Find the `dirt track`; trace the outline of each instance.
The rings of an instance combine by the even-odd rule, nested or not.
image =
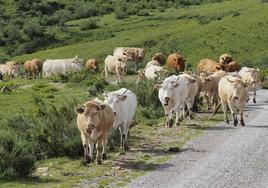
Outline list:
[[[257,104],[249,103],[246,108],[245,119],[246,127],[235,127],[222,123],[212,128],[208,128],[202,136],[195,138],[184,146],[183,150],[172,159],[154,171],[140,178],[128,185],[128,187],[135,187],[139,188],[143,187],[162,188],[162,187],[169,188],[173,187],[186,188],[231,187],[265,188],[268,187],[268,90],[259,90],[257,93]]]

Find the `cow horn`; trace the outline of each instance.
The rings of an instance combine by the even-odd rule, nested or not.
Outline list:
[[[122,97],[128,90],[127,88],[122,95],[121,93]]]
[[[230,83],[233,83],[234,81],[229,80],[228,76],[227,79]]]

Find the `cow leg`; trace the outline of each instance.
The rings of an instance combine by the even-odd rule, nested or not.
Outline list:
[[[179,107],[176,111],[176,121],[175,122],[176,126],[180,126],[180,122],[179,118],[180,114],[180,109]]]
[[[256,103],[256,88],[254,88],[253,93],[253,102]]]
[[[103,135],[102,144],[103,148],[102,149],[102,160],[106,160],[107,158],[106,148],[107,142],[107,135],[108,137],[107,133],[104,137]]]
[[[108,77],[108,68],[106,64],[105,65],[104,71],[105,75],[106,81],[109,82]]]
[[[101,154],[103,146],[102,145],[102,140],[99,138],[97,141],[97,147],[96,145],[97,149],[96,162],[96,164],[101,164]]]
[[[127,122],[129,123],[126,123],[126,128],[125,126],[123,138],[124,140],[124,148],[127,152],[129,149],[129,147],[127,141],[129,129],[131,122]]]
[[[81,134],[82,146],[83,144],[84,152],[84,158],[88,164],[89,163],[91,162],[91,159],[89,155],[89,147],[88,142],[86,136],[87,135]]]
[[[245,126],[243,115],[243,112],[240,112],[240,122],[241,126]]]
[[[209,96],[205,95],[205,96],[207,103],[207,110],[210,110],[211,108],[210,100]]]
[[[237,116],[236,113],[237,115],[237,110],[235,106],[234,107],[233,103],[229,102],[228,105],[230,109],[233,119],[233,125],[236,126],[237,126],[238,122]]]
[[[123,135],[122,137],[123,133],[123,129],[121,124],[119,127],[120,135],[121,145],[122,149],[124,145]]]
[[[228,124],[229,124],[229,122],[227,114],[227,103],[222,101],[221,104],[222,102],[222,107],[224,114],[225,118],[225,122]]]
[[[166,124],[168,128],[171,128],[172,127],[174,122],[173,121],[172,116],[173,118],[173,111],[170,111],[167,117],[167,119]]]
[[[193,101],[188,101],[187,104],[188,113],[188,117],[189,119],[193,119],[192,112]]]

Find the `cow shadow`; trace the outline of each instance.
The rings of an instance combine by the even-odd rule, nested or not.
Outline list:
[[[116,160],[117,164],[115,164],[121,168],[135,170],[150,171],[159,169],[163,170],[171,167],[174,166],[174,165],[167,163],[162,164],[158,163],[149,162],[143,161],[132,161],[120,160]]]
[[[268,128],[268,125],[259,125],[261,126],[253,125],[246,125],[246,128]]]
[[[32,176],[27,177],[14,180],[5,180],[0,182],[3,183],[15,183],[13,182],[17,183],[24,184],[29,186],[39,184],[55,183],[59,183],[62,181],[58,179],[44,178],[45,179],[41,178],[40,178],[36,176],[32,175]]]
[[[206,130],[218,131],[221,130],[228,130],[235,129],[235,127],[231,127],[231,124],[230,127],[222,126],[208,126],[192,125],[188,125],[186,126],[190,129]]]

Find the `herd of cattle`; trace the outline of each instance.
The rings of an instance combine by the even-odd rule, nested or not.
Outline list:
[[[245,126],[243,115],[245,105],[249,100],[248,91],[253,91],[253,102],[256,103],[256,90],[260,85],[260,80],[259,69],[244,67],[240,68],[239,64],[233,60],[229,54],[225,54],[221,55],[218,62],[208,59],[203,59],[198,63],[197,74],[189,72],[184,72],[186,61],[179,53],[170,54],[166,60],[164,53],[159,53],[152,55],[152,59],[147,64],[144,69],[138,70],[139,64],[143,59],[145,55],[145,49],[141,48],[133,48],[119,47],[114,49],[113,55],[108,55],[105,60],[104,71],[106,79],[109,83],[108,73],[115,74],[119,83],[126,75],[129,61],[134,62],[136,70],[138,74],[138,83],[147,80],[157,80],[158,82],[153,87],[158,90],[158,96],[164,109],[167,127],[172,127],[174,122],[173,119],[174,113],[176,114],[175,123],[178,127],[181,121],[187,116],[192,119],[192,110],[195,98],[198,98],[201,94],[206,100],[208,110],[213,106],[213,113],[216,113],[221,104],[223,109],[226,123],[230,123],[227,116],[227,108],[229,108],[233,117],[233,125],[237,127],[238,121],[237,114],[240,114],[240,125]],[[121,136],[121,146],[126,150],[128,150],[127,138],[130,125],[133,120],[137,105],[137,99],[135,94],[130,89],[122,88],[119,90],[108,93],[104,93],[105,100],[103,101],[96,99],[88,101],[75,109],[77,116],[77,126],[81,133],[81,137],[84,150],[84,155],[87,162],[93,161],[93,155],[94,143],[96,143],[97,154],[96,160],[99,165],[102,160],[106,159],[106,147],[108,132],[112,127],[119,128]],[[38,59],[31,60],[24,63],[25,72],[28,77],[40,78],[43,71],[43,77],[49,77],[54,75],[63,74],[70,72],[77,72],[81,70],[83,60],[76,57],[72,59],[48,59],[43,62]],[[5,76],[14,77],[18,75],[19,64],[10,61],[0,66],[0,77]],[[98,70],[98,60],[91,59],[86,62],[86,69]],[[174,69],[178,74],[167,77],[167,73]]]

